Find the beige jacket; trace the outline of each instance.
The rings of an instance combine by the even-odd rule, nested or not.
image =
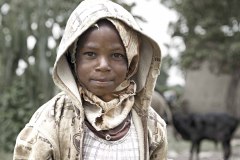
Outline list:
[[[14,159],[19,159],[44,160],[49,159],[53,160],[82,159],[82,152],[84,112],[78,88],[66,58],[66,52],[73,42],[86,30],[99,19],[109,17],[115,18],[122,21],[137,32],[141,40],[139,69],[133,78],[137,85],[137,92],[135,98],[135,103],[132,112],[132,118],[138,134],[139,140],[140,156],[140,160],[156,159],[163,160],[167,160],[167,142],[166,123],[156,113],[150,106],[150,102],[156,81],[156,79],[160,72],[161,53],[158,44],[141,30],[130,13],[118,5],[106,0],[86,0],[79,5],[72,13],[67,23],[64,34],[60,43],[53,72],[53,79],[55,84],[63,91],[57,95],[38,109],[29,122],[17,137],[14,153]]]

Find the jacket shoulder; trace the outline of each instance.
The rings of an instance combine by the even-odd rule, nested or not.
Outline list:
[[[69,101],[66,94],[63,91],[55,96],[50,100],[38,108],[31,118],[28,124],[27,125],[38,127],[47,122],[49,122],[48,123],[56,120],[59,115],[61,108],[62,110],[66,100],[68,100]]]
[[[63,92],[61,92],[39,108],[34,114],[28,124],[26,124],[26,127],[32,127],[40,133],[50,140],[56,141],[56,136],[60,131],[61,130],[68,129],[73,117],[77,117],[76,114],[80,114],[75,112],[79,112],[74,106],[71,100],[68,95],[67,95]]]
[[[59,93],[61,94],[58,94],[46,103],[39,108],[38,109],[33,115],[28,124],[22,129],[17,138],[14,150],[14,159],[49,159],[53,156],[54,157],[58,157],[59,153],[56,151],[58,151],[58,147],[56,137],[57,127],[55,127],[56,123],[56,114],[59,114],[58,113],[55,108],[62,108],[62,107],[64,103],[62,102],[66,101],[66,95],[63,93]]]
[[[156,126],[157,123],[159,127],[167,128],[166,127],[166,122],[162,119],[164,118],[161,118],[159,114],[151,107],[149,107],[148,114],[148,122],[151,126],[153,122]]]
[[[29,122],[23,129],[18,136],[15,147],[14,156],[17,159],[49,159],[49,156],[53,156],[55,160],[56,159],[60,159],[60,157],[68,157],[68,149],[73,147],[77,149],[72,151],[72,153],[78,152],[76,145],[77,146],[80,130],[79,126],[82,119],[80,115],[80,111],[77,109],[75,107],[68,95],[63,92],[61,92],[39,108],[34,114]],[[72,154],[70,155],[74,156],[77,154]],[[68,141],[72,139],[74,141]],[[61,159],[67,159],[63,158]]]

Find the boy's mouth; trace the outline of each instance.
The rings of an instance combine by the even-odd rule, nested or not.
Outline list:
[[[96,85],[99,86],[106,86],[111,84],[114,82],[112,80],[104,79],[94,79],[90,80]]]
[[[114,81],[110,78],[104,77],[94,77],[96,78],[91,78],[92,82],[93,81],[105,82]]]

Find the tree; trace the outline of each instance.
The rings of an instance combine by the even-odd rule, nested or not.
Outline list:
[[[168,72],[173,62],[172,62],[173,60],[171,56],[170,55],[166,55],[166,56],[162,58],[160,73],[160,75],[157,80],[156,84],[155,89],[156,90],[161,93],[162,93],[170,88],[167,85],[167,80],[169,76]]]
[[[236,0],[223,0],[219,1],[215,0],[202,1],[192,0],[161,0],[163,4],[172,9],[176,10],[179,16],[178,22],[171,24],[172,34],[172,38],[181,37],[185,45],[186,49],[181,52],[180,60],[180,64],[183,69],[198,69],[202,62],[206,61],[210,62],[210,70],[216,74],[227,74],[231,77],[226,98],[226,106],[232,114],[236,113],[237,105],[236,107],[237,91],[240,79],[240,12],[238,8],[240,1]]]

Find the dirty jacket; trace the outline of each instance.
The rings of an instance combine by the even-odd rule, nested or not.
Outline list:
[[[84,119],[84,109],[78,88],[74,76],[71,71],[66,55],[69,48],[79,36],[98,20],[107,17],[118,19],[136,31],[141,42],[139,53],[140,58],[138,70],[132,79],[136,82],[137,88],[134,105],[132,111],[132,117],[139,139],[140,160],[156,159],[161,160],[165,160],[167,155],[167,146],[166,125],[162,118],[150,107],[151,99],[157,77],[160,72],[161,53],[158,44],[141,30],[130,13],[118,5],[106,0],[87,0],[79,4],[76,9],[71,14],[68,21],[62,38],[58,50],[53,72],[53,79],[55,83],[62,91],[38,109],[17,137],[13,159],[50,160],[82,160],[82,147],[84,135],[83,127]]]

